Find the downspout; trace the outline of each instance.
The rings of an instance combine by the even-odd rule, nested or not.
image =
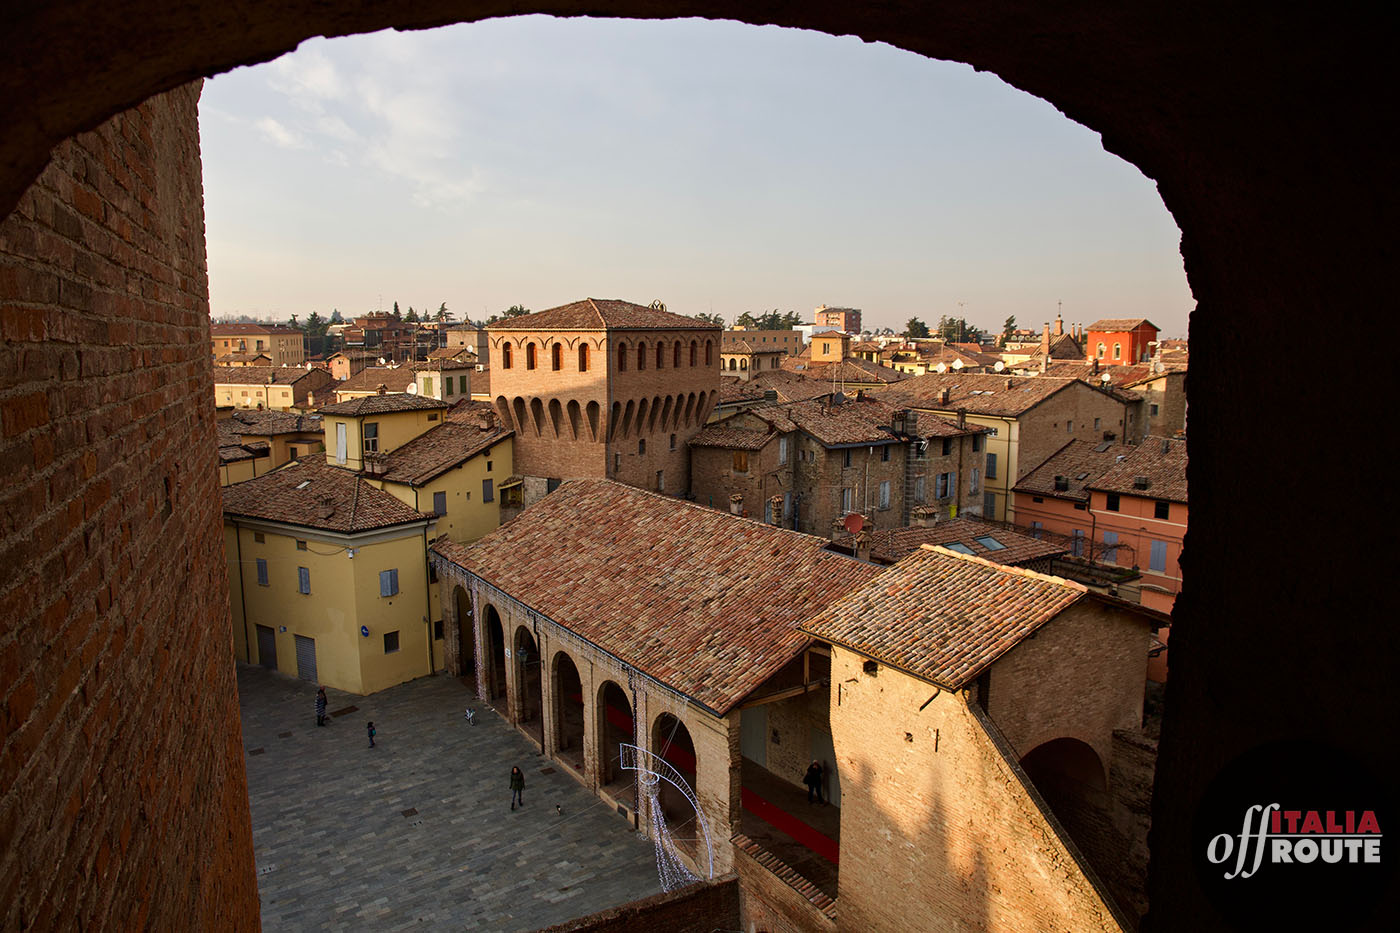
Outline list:
[[[241,556],[241,530],[236,520],[233,524],[235,529],[236,549],[239,579],[240,601],[245,631],[245,648],[246,660],[251,664],[251,643],[248,625],[246,599],[246,588],[244,582],[243,562]]]
[[[427,628],[427,638],[429,665],[429,675],[435,674],[435,661],[433,649],[432,609],[431,592],[431,568],[427,553],[428,547],[428,541],[427,536],[428,526],[426,523],[423,528],[425,571],[425,606],[426,610],[425,621]],[[415,487],[415,506],[417,502],[417,491]]]

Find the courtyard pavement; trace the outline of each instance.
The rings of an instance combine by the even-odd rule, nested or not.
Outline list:
[[[238,664],[238,677],[263,930],[393,930],[408,929],[533,930],[660,892],[652,844],[582,786],[535,751],[533,745],[448,675],[430,676],[363,698],[328,689],[331,725],[315,727],[314,686],[262,668]],[[512,813],[508,780],[512,764],[524,771],[526,807]],[[368,748],[366,722],[376,723],[376,748]],[[468,725],[463,715],[468,704],[477,707],[476,726]]]

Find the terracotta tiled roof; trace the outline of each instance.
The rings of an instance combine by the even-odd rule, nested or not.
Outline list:
[[[215,365],[213,383],[219,384],[264,385],[268,384],[291,385],[303,378],[312,371],[302,367],[246,366],[222,367]]]
[[[227,354],[217,357],[215,361],[216,365],[223,365],[231,363],[248,363],[258,359],[264,359],[271,363],[271,358],[266,352],[258,351],[249,351],[251,352],[233,353]]]
[[[270,445],[266,442],[255,442],[247,444],[225,444],[221,442],[218,449],[219,460],[221,465],[264,457],[270,455]]]
[[[1085,596],[1087,589],[1080,584],[932,546],[920,549],[801,626],[812,636],[838,644],[948,689],[960,689],[1028,635]]]
[[[750,382],[740,381],[736,379],[722,378],[720,389],[720,404],[733,403],[764,399],[766,391],[763,386]]]
[[[337,357],[343,357],[350,360],[371,359],[377,358],[378,354],[373,351],[367,350],[358,350],[353,349],[337,351],[327,359],[334,359]]]
[[[531,314],[504,319],[487,327],[489,332],[510,331],[649,329],[721,330],[720,326],[689,317],[621,300],[587,299]]]
[[[755,349],[745,340],[726,337],[721,341],[720,353],[750,354],[755,352]],[[776,348],[769,352],[778,352]]]
[[[760,450],[779,435],[775,432],[767,432],[727,426],[725,422],[705,427],[688,442],[690,447],[711,447],[736,450]]]
[[[454,356],[443,356],[415,362],[408,364],[407,368],[414,372],[454,372],[474,369],[474,362],[466,359],[459,359]]]
[[[1157,330],[1156,326],[1146,319],[1102,319],[1087,325],[1086,331],[1111,332],[1124,332],[1133,330],[1143,324],[1148,324]]]
[[[212,323],[210,329],[211,337],[272,334],[301,334],[298,330],[282,325],[247,323],[222,324]]]
[[[321,407],[318,412],[323,415],[354,416],[419,410],[444,409],[448,407],[447,403],[431,398],[403,393],[387,393],[359,397]]]
[[[1090,489],[1158,500],[1165,500],[1184,503],[1188,502],[1186,472],[1188,460],[1187,441],[1149,436],[1139,445],[1133,447],[1124,460],[1118,462],[1096,479],[1091,479],[1088,484]],[[1144,489],[1137,487],[1138,477],[1146,477],[1148,486]]]
[[[429,517],[413,510],[388,493],[375,488],[355,474],[326,464],[324,460],[296,461],[257,478],[223,488],[224,513],[230,516],[256,518],[299,525],[322,530],[349,533],[373,530],[423,520]]]
[[[1115,465],[1119,456],[1126,456],[1137,449],[1130,445],[1103,443],[1096,444],[1080,440],[1069,442],[1028,473],[1014,485],[1013,491],[1083,502],[1088,500],[1088,488]],[[1056,489],[1055,476],[1064,477],[1065,489]]]
[[[1015,377],[1003,375],[948,373],[917,376],[887,390],[880,390],[880,398],[895,405],[936,410],[964,409],[970,413],[1010,416],[1019,416],[1077,381],[1072,379],[1046,376],[1028,377]],[[938,401],[943,388],[949,390],[949,401],[945,403]]]
[[[483,539],[465,547],[440,538],[432,550],[628,664],[717,713],[725,714],[799,652],[808,641],[796,625],[878,574],[878,568],[825,550],[826,541],[606,480],[570,480]]]
[[[871,533],[871,558],[882,563],[895,563],[925,545],[939,545],[962,544],[979,556],[1003,565],[1014,566],[1066,553],[1069,548],[1013,531],[1001,523],[991,523],[972,518],[959,518],[940,522],[928,527],[913,526],[879,530]],[[843,530],[833,540],[835,544],[852,547],[852,536]],[[978,541],[978,537],[988,537],[1003,546],[996,550]]]
[[[776,391],[779,402],[797,402],[832,394],[830,382],[826,383],[781,370],[752,374],[749,384],[757,388]]]
[[[453,419],[440,424],[387,454],[387,471],[381,475],[384,480],[412,485],[420,485],[463,463],[513,435],[513,431],[507,430],[493,422],[489,429],[485,429],[464,419]]]
[[[228,429],[241,435],[268,436],[303,433],[320,433],[323,429],[320,415],[306,415],[289,412],[266,410],[241,410],[235,412],[227,422],[220,423],[222,429],[226,424]]]
[[[444,359],[449,360],[474,361],[477,354],[474,348],[462,346],[460,347],[443,347],[432,350],[427,353],[427,359],[432,360]]]
[[[367,367],[343,381],[331,384],[330,388],[338,392],[375,391],[380,384],[384,384],[389,392],[401,392],[417,381],[411,367]]]
[[[896,383],[908,379],[908,375],[891,368],[865,360],[849,358],[838,362],[811,361],[809,349],[802,355],[784,357],[780,365],[783,370],[801,375],[806,378],[828,382],[849,383],[868,385]]]

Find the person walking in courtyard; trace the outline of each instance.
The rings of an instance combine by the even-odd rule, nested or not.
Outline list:
[[[823,768],[819,761],[813,760],[806,772],[803,780],[808,789],[808,804],[813,803],[814,796],[817,803],[824,803],[822,792]]]
[[[324,686],[318,688],[315,701],[316,717],[316,722],[317,726],[324,726],[326,721],[327,698]]]
[[[371,720],[367,725],[367,731],[369,742],[369,747],[371,748],[375,747],[375,742],[376,730],[373,722]]]
[[[518,766],[513,766],[511,771],[510,780],[510,786],[512,793],[511,811],[515,811],[517,803],[523,808],[523,799],[524,779],[523,774]]]

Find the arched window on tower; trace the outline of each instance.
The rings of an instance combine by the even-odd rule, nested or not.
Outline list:
[[[617,369],[619,372],[627,370],[628,346],[624,343],[619,343],[617,353]]]
[[[526,344],[526,364],[527,370],[534,370],[537,365],[536,345],[532,342]]]
[[[508,369],[512,368],[512,345],[505,342],[502,346],[502,369]]]
[[[552,368],[553,371],[560,371],[562,368],[562,348],[560,344],[556,343],[551,346]]]
[[[584,372],[588,371],[589,365],[589,347],[587,343],[581,343],[578,349],[578,372]]]
[[[646,353],[647,349],[646,344],[643,342],[638,344],[637,351],[637,367],[638,371],[644,370],[646,366]]]
[[[673,368],[679,368],[681,365],[681,357],[682,347],[680,341],[676,341],[674,345],[673,358]]]
[[[697,342],[693,340],[690,345],[690,360],[689,365],[694,368],[697,364],[697,351],[698,347]]]
[[[712,353],[713,345],[712,341],[707,339],[705,343],[705,364],[708,368],[713,365],[713,355]]]
[[[665,348],[663,342],[658,341],[656,348],[656,367],[658,370],[663,368],[664,364],[664,354]]]

